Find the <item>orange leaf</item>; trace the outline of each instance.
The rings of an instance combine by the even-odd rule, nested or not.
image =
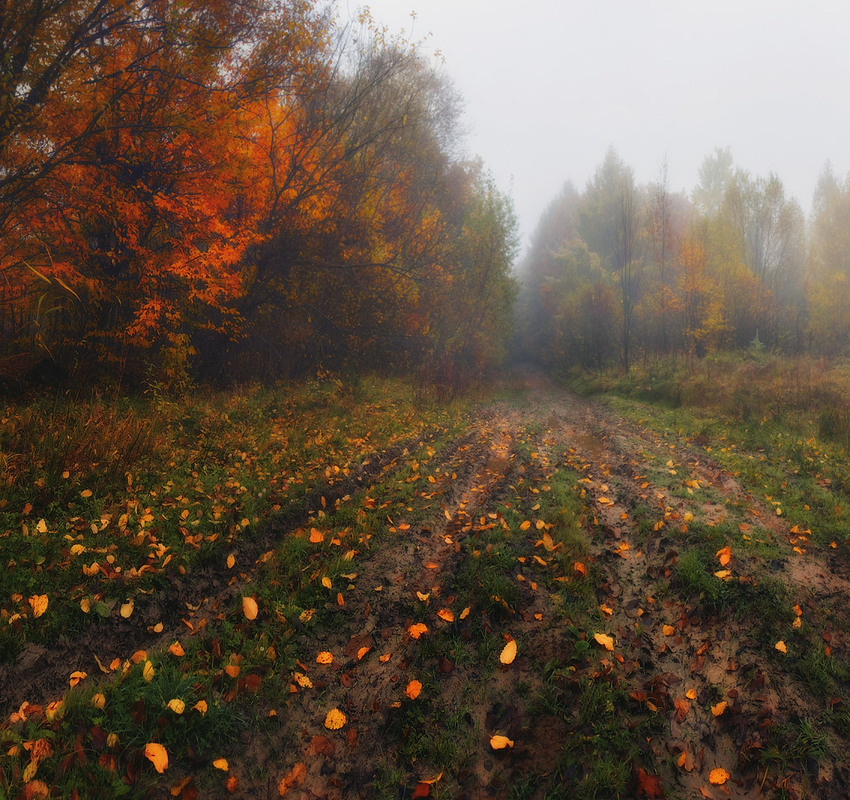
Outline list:
[[[613,638],[610,636],[602,633],[598,633],[594,635],[594,640],[601,645],[606,649],[610,651],[614,651],[614,647]]]
[[[309,542],[316,544],[324,542],[324,533],[316,528],[311,528],[309,539]]]
[[[511,748],[514,746],[514,742],[504,735],[493,735],[490,740],[490,745],[492,749],[499,750],[507,748]]]
[[[586,566],[581,562],[574,562],[573,568],[574,572],[586,577],[587,573]]]
[[[253,620],[257,618],[258,614],[258,606],[256,601],[251,597],[243,597],[242,602],[242,608],[244,616],[249,620]]]
[[[785,642],[781,640],[775,644],[775,649],[783,653],[783,654],[787,654],[787,648]]]
[[[410,625],[408,629],[408,633],[412,639],[419,639],[421,635],[428,632],[427,626],[423,623],[415,623]]]
[[[409,699],[414,700],[418,697],[422,689],[422,685],[420,681],[414,679],[409,682],[405,690],[405,694]]]
[[[512,639],[507,642],[500,655],[500,662],[505,665],[510,665],[514,660],[517,653],[517,645],[515,640]]]
[[[454,616],[453,612],[449,609],[443,608],[438,611],[437,614],[440,618],[447,622],[454,622]]]
[[[722,768],[718,768],[712,769],[709,775],[709,782],[714,785],[722,785],[726,783],[731,776],[729,772]]]
[[[169,646],[168,651],[172,654],[178,657],[181,657],[185,655],[185,652],[182,646],[179,642],[175,642]]]
[[[228,761],[224,758],[218,758],[213,761],[212,764],[217,769],[227,772],[229,769]]]
[[[280,797],[284,797],[287,793],[289,789],[300,784],[306,775],[306,765],[302,762],[297,762],[292,768],[288,774],[281,779],[278,788]]]
[[[344,713],[335,708],[327,713],[324,723],[325,727],[330,730],[337,730],[343,727],[346,723],[346,717]]]
[[[689,711],[690,705],[686,699],[674,699],[674,703],[677,713],[677,719],[680,723],[686,718]]]
[[[208,703],[204,700],[199,700],[193,707],[193,709],[197,710],[202,716],[205,715],[208,709]]]
[[[731,559],[731,550],[729,546],[727,546],[717,551],[716,555],[721,565],[725,567]]]
[[[323,651],[318,654],[316,658],[316,662],[323,665],[329,665],[333,663],[334,657],[332,653],[325,651]]]
[[[359,648],[357,654],[357,659],[360,660],[372,649],[368,646],[364,646]]]
[[[713,716],[717,717],[721,716],[724,712],[727,706],[727,701],[721,701],[715,705],[711,706],[711,712]]]
[[[144,754],[147,759],[150,760],[157,772],[161,774],[168,768],[168,755],[166,750],[161,744],[155,743],[148,743],[145,748]]]

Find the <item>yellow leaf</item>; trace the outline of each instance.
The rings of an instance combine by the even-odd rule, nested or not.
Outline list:
[[[88,489],[85,489],[80,492],[81,497],[86,498],[88,498],[92,496],[92,491]]]
[[[787,654],[787,648],[785,642],[781,640],[775,644],[775,649],[783,653],[783,654]]]
[[[230,769],[227,760],[224,758],[216,758],[212,763],[214,767],[218,769],[226,772]]]
[[[332,582],[330,578],[326,576],[324,576],[321,581],[322,584],[325,588],[330,589],[332,588]]]
[[[718,579],[724,580],[728,578],[731,574],[731,570],[719,570],[714,573],[715,577],[720,578]]]
[[[671,636],[675,634],[675,630],[674,626],[665,624],[662,628],[662,632],[664,636]]]
[[[687,690],[685,696],[690,700],[695,700],[697,697],[697,693],[695,689],[691,688],[692,689]]]
[[[686,524],[692,522],[694,518],[694,515],[690,512],[686,512],[683,516],[683,520]]]
[[[87,673],[83,671],[76,671],[71,673],[69,680],[70,686],[72,688],[87,677]]]
[[[307,609],[302,612],[299,616],[300,622],[306,623],[310,621],[315,613],[315,609]]]
[[[91,602],[89,598],[85,597],[80,600],[80,607],[83,612],[87,614],[90,613],[91,607]]]
[[[332,664],[334,660],[334,655],[330,652],[324,651],[319,653],[316,658],[316,662],[323,665],[328,665]]]
[[[343,727],[346,723],[346,715],[338,709],[334,708],[327,713],[324,723],[325,727],[330,730],[337,730]]]
[[[416,593],[418,598],[421,602],[428,602],[428,601],[430,597],[430,591],[429,593],[425,593],[419,592],[417,589]]]
[[[105,696],[101,693],[95,693],[91,698],[90,703],[92,707],[102,710],[106,704],[106,700]]]
[[[722,785],[726,783],[730,777],[730,773],[724,769],[719,767],[712,770],[709,775],[709,782],[714,785]]]
[[[36,595],[28,598],[28,602],[33,611],[33,616],[36,618],[44,614],[48,606],[48,595]]]
[[[146,661],[143,670],[143,677],[146,682],[151,682],[154,676],[155,672],[153,665],[150,661]]]
[[[198,711],[202,716],[205,715],[208,709],[208,703],[204,700],[199,700],[192,708]]]
[[[155,743],[148,743],[145,748],[145,757],[150,760],[157,772],[161,774],[168,768],[168,755],[166,750],[161,744]]]
[[[227,556],[226,563],[228,569],[232,569],[234,567],[235,563],[235,558],[233,554],[232,553]]]
[[[125,619],[129,618],[132,614],[134,609],[134,601],[131,599],[121,605],[120,610],[120,616]]]
[[[256,600],[248,596],[242,598],[242,608],[244,616],[250,621],[256,619],[258,615],[258,606]]]
[[[610,651],[614,650],[613,638],[611,636],[601,633],[596,633],[594,636],[595,641]]]
[[[522,522],[520,526],[521,531],[522,530],[527,530],[531,527],[531,523],[529,520],[525,520],[527,521]]]
[[[409,699],[414,700],[418,697],[422,689],[422,685],[420,681],[416,680],[411,680],[408,684],[405,690],[405,694]]]
[[[172,710],[175,714],[180,715],[184,713],[185,707],[185,703],[182,699],[174,698],[168,701],[167,707]]]
[[[517,653],[517,644],[515,640],[511,639],[505,646],[501,652],[500,657],[500,662],[505,665],[513,663]]]
[[[471,610],[471,608],[466,606],[460,614],[459,617],[460,620],[464,620],[469,614]]]
[[[731,550],[729,546],[727,546],[717,551],[716,555],[721,565],[725,567],[731,559]]]
[[[491,749],[500,750],[508,747],[512,748],[515,743],[506,736],[497,734],[491,737],[490,742]]]

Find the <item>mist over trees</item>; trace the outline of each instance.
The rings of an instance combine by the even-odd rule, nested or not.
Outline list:
[[[177,388],[198,379],[275,379],[318,366],[414,369],[449,380],[486,369],[505,350],[515,287],[510,271],[518,243],[511,201],[497,190],[482,164],[458,158],[460,102],[451,85],[408,42],[390,38],[365,13],[353,26],[341,27],[314,0],[187,0],[53,0],[10,5],[0,27],[0,334],[0,378],[19,373],[36,359],[45,359],[79,375],[107,374],[129,386],[151,382]]]
[[[682,354],[695,359],[720,350],[756,348],[791,354],[847,355],[850,350],[850,175],[841,182],[827,164],[818,183],[809,221],[795,199],[787,197],[778,175],[754,176],[736,166],[730,149],[717,149],[706,157],[690,197],[669,191],[666,163],[653,183],[637,186],[633,173],[612,147],[582,192],[569,183],[544,212],[520,268],[523,282],[519,304],[521,352],[554,368],[593,367],[620,363],[626,370],[637,357]]]

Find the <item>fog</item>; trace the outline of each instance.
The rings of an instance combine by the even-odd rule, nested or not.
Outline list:
[[[442,54],[445,70],[465,98],[468,154],[482,156],[501,189],[512,194],[526,241],[541,214],[568,178],[581,190],[611,145],[633,169],[640,184],[656,179],[666,156],[671,190],[691,192],[703,158],[717,147],[730,147],[737,166],[757,175],[778,174],[786,189],[808,211],[817,177],[828,159],[841,177],[850,169],[846,83],[850,58],[845,36],[850,27],[850,5],[843,2],[790,2],[645,0],[641,2],[528,0],[520,4],[503,0],[375,0],[369,4],[374,18],[394,33],[405,31],[415,40],[426,39],[422,52]],[[340,22],[348,20],[360,4],[338,0]]]

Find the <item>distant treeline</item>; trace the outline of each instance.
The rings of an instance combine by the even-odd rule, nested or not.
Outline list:
[[[38,360],[56,366],[43,379],[67,374],[81,380],[107,379],[127,387],[151,384],[177,388],[198,380],[276,379],[318,366],[417,369],[425,380],[454,384],[487,368],[506,348],[515,287],[510,271],[516,252],[516,222],[510,201],[495,188],[480,164],[459,158],[459,101],[453,89],[408,42],[391,39],[365,14],[352,26],[340,27],[317,0],[48,0],[9,5],[0,28],[0,365],[0,381],[15,382]]]
[[[664,167],[656,184],[637,186],[633,172],[611,148],[582,193],[568,183],[541,218],[522,268],[521,347],[526,354],[560,369],[621,363],[627,370],[635,358],[659,354],[683,354],[698,358],[713,351],[749,348],[833,356],[850,355],[850,176],[840,181],[827,165],[818,180],[811,217],[807,220],[798,203],[786,196],[779,176],[755,177],[736,167],[729,149],[718,149],[704,160],[692,197],[670,192]]]

